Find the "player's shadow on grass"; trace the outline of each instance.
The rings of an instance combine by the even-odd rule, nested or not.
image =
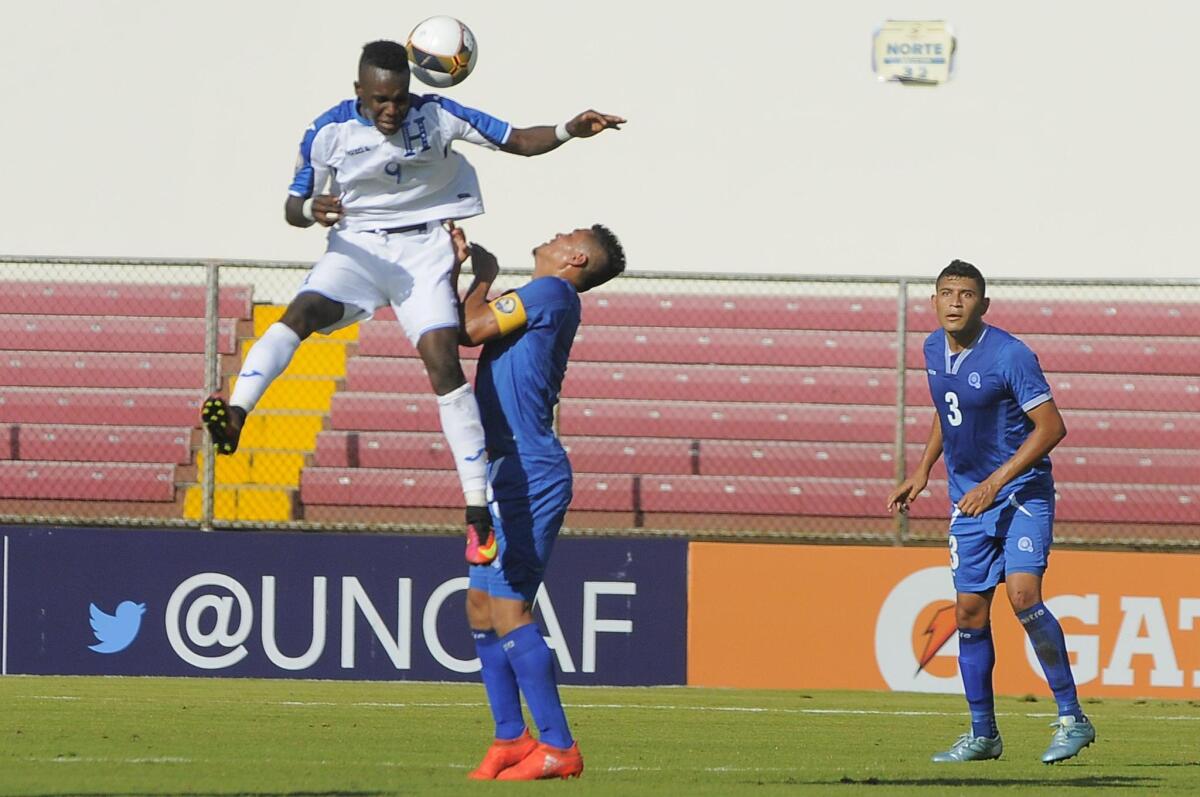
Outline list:
[[[813,785],[833,786],[839,785],[919,786],[924,787],[953,787],[964,788],[977,787],[1020,786],[1091,789],[1145,787],[1153,787],[1161,782],[1162,778],[1113,775],[1089,775],[1080,777],[1052,778],[941,777],[929,778],[881,778],[871,777],[859,779],[844,777],[837,781],[811,781]]]

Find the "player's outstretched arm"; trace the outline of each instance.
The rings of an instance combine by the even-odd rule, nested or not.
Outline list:
[[[1026,471],[1048,454],[1066,435],[1065,423],[1054,401],[1049,400],[1028,411],[1027,415],[1034,424],[1034,428],[1012,457],[997,469],[986,479],[961,498],[957,505],[962,513],[969,516],[977,516],[988,509],[1001,489],[1009,482]]]
[[[525,156],[541,155],[555,149],[570,138],[589,138],[607,129],[619,130],[621,125],[627,122],[624,118],[587,109],[562,125],[556,126],[542,126],[512,129],[507,142],[499,147],[502,151]]]
[[[336,196],[326,194],[306,199],[301,197],[289,195],[285,203],[285,218],[288,224],[295,227],[306,228],[315,223],[328,227],[338,222],[345,215],[340,198]]]
[[[943,438],[939,419],[935,413],[930,434],[919,465],[910,477],[889,494],[887,506],[889,512],[906,512],[911,504],[915,502],[927,485],[931,469],[943,453]]]

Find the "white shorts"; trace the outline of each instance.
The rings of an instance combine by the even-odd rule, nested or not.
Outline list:
[[[394,309],[407,337],[414,346],[423,334],[431,330],[459,325],[457,298],[449,278],[455,262],[450,235],[438,222],[430,222],[425,230],[388,234],[377,232],[356,232],[333,230],[329,233],[327,250],[311,269],[298,293],[314,292],[345,305],[346,311],[343,320],[317,331],[326,334],[371,317],[377,308],[390,304]]]

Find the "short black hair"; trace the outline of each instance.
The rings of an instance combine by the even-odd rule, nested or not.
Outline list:
[[[963,277],[973,279],[978,285],[980,297],[986,297],[986,282],[984,277],[976,266],[966,261],[955,259],[944,268],[938,276],[935,284],[939,284],[945,277]]]
[[[622,274],[625,268],[626,258],[623,246],[612,231],[604,225],[594,224],[590,229],[605,254],[605,260],[603,268],[589,271],[580,287],[581,292],[600,285]]]
[[[359,71],[367,67],[372,67],[395,73],[405,73],[409,71],[409,63],[406,48],[402,44],[388,40],[377,40],[364,45],[359,64]]]

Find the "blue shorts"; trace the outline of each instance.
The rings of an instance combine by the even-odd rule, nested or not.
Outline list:
[[[572,474],[568,467],[530,479],[516,456],[506,456],[489,463],[488,469],[491,513],[498,544],[498,555],[490,565],[469,567],[469,586],[495,597],[533,602],[544,576],[545,568],[572,497]]]
[[[1025,572],[1041,575],[1045,572],[1053,539],[1054,499],[1053,493],[1038,492],[1025,495],[1018,491],[980,516],[970,517],[959,514],[956,507],[951,519],[949,542],[952,575],[956,592],[983,593],[1004,581],[1006,573]]]

